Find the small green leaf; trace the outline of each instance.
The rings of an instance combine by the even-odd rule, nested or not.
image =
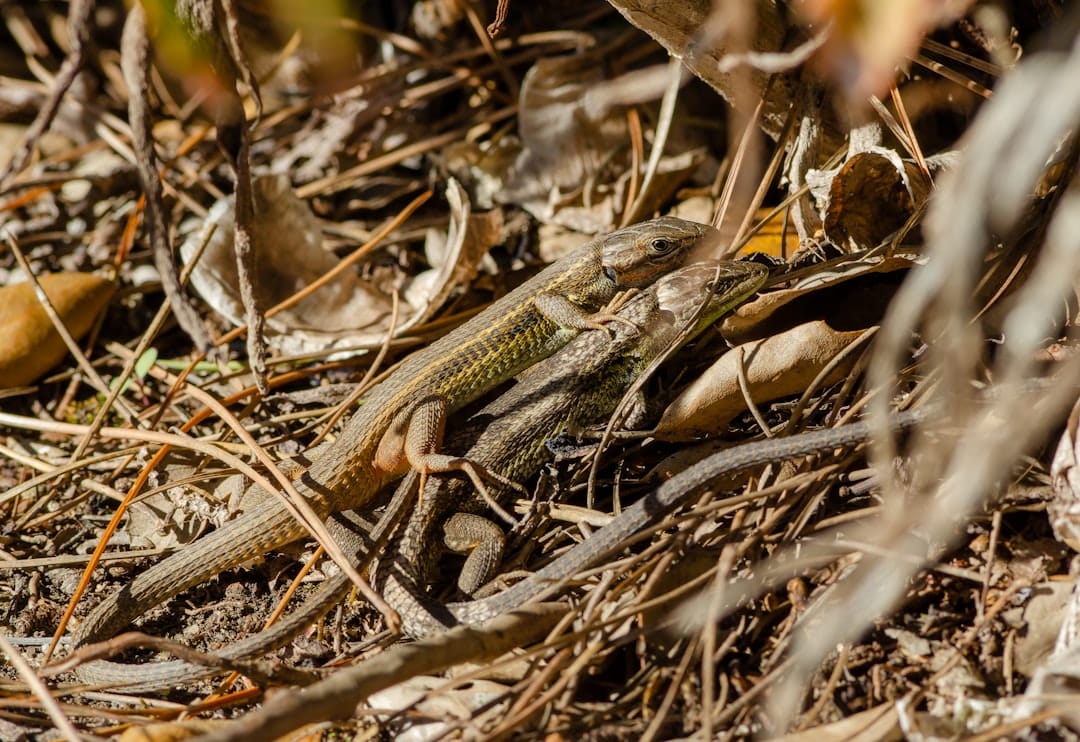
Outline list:
[[[158,357],[158,353],[156,348],[151,347],[144,352],[139,358],[135,364],[134,371],[136,378],[143,379],[149,372],[151,368],[155,363]]]

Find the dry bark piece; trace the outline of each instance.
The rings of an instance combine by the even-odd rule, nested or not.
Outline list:
[[[35,295],[33,287],[27,282],[0,288],[0,388],[31,384],[65,357],[67,348]],[[109,302],[115,288],[112,282],[93,274],[73,272],[62,272],[41,276],[38,281],[73,337],[78,340],[89,331]]]
[[[142,4],[137,3],[132,6],[124,25],[121,47],[121,65],[128,90],[132,91],[128,103],[128,113],[138,174],[145,198],[145,221],[155,266],[177,322],[201,351],[210,351],[211,338],[199,315],[180,283],[174,260],[168,213],[163,201],[164,194],[152,131],[152,118],[146,93],[150,88],[150,50],[145,9]]]

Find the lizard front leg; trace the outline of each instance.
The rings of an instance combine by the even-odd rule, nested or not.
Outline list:
[[[640,329],[632,322],[616,314],[616,310],[632,294],[632,290],[617,295],[606,307],[597,312],[589,312],[563,295],[547,292],[539,293],[534,300],[534,305],[539,313],[562,327],[581,330],[600,329],[608,330],[609,323],[620,322],[636,333]]]

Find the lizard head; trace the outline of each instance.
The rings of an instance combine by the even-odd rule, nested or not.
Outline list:
[[[603,274],[620,289],[648,285],[661,275],[680,265],[686,258],[691,247],[713,229],[709,226],[690,221],[668,216],[647,221],[618,230],[607,236],[601,244]]]
[[[692,334],[699,332],[720,317],[748,300],[767,280],[769,272],[765,266],[750,262],[709,260],[686,266],[660,279],[655,287],[658,306],[661,311],[671,313],[674,326],[681,328],[693,321],[695,329]]]

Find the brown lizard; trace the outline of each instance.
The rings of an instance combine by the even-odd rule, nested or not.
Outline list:
[[[319,454],[295,484],[321,518],[346,508],[361,508],[373,500],[379,490],[411,467],[422,472],[469,469],[475,477],[481,472],[469,462],[437,453],[445,413],[461,407],[563,345],[584,329],[595,328],[613,319],[602,310],[622,289],[644,286],[680,264],[708,227],[672,217],[662,217],[619,230],[594,240],[549,267],[446,336],[408,357],[387,379],[374,388],[331,446]],[[141,573],[96,608],[79,626],[75,646],[108,639],[138,615],[185,589],[302,536],[305,530],[271,494],[253,486],[244,497],[249,509],[228,524]],[[140,676],[138,668],[93,661],[77,669],[81,680],[92,683],[128,682]]]
[[[705,262],[685,267],[666,276],[620,310],[619,314],[644,330],[639,337],[618,326],[610,344],[598,332],[581,335],[557,355],[530,368],[515,387],[472,417],[475,441],[464,455],[513,481],[530,479],[547,457],[544,441],[565,430],[601,421],[613,411],[627,389],[651,361],[670,346],[677,335],[683,343],[752,296],[765,281],[769,272],[761,265],[743,262]],[[500,527],[477,514],[485,510],[485,500],[475,495],[466,481],[456,477],[441,477],[429,483],[400,536],[386,551],[390,564],[380,566],[376,586],[390,605],[401,615],[405,632],[418,637],[439,630],[434,620],[440,606],[424,599],[417,591],[417,584],[425,584],[440,552],[436,530],[441,522],[444,542],[453,550],[469,552],[457,584],[468,595],[493,576],[502,555],[503,540]],[[503,486],[496,490],[505,496],[510,490]]]
[[[549,360],[538,363],[515,387],[479,412],[454,437],[448,449],[512,479],[528,479],[546,457],[543,441],[567,425],[592,423],[606,416],[620,399],[625,388],[694,316],[698,308],[705,304],[691,331],[695,334],[726,311],[748,298],[762,284],[768,271],[755,264],[710,262],[689,266],[664,277],[618,309],[618,316],[627,321],[613,326],[615,337],[609,338],[606,331],[584,333]],[[402,554],[401,562],[414,565],[421,560],[417,552],[428,553],[430,532],[447,509],[479,509],[484,501],[478,497],[470,503],[468,482],[455,478],[431,480],[418,509],[400,538],[379,553]],[[258,656],[280,646],[342,599],[351,587],[347,577],[339,574],[331,578],[310,601],[274,627],[217,652],[219,657],[235,662]],[[93,663],[109,673],[96,672],[96,680],[122,683],[125,689],[135,691],[160,690],[212,674],[215,670],[176,660],[138,667]],[[409,573],[399,574],[396,563],[380,583],[404,618],[407,631],[415,624],[422,628],[439,606],[415,595]],[[357,530],[347,515],[335,515],[329,521],[331,533],[351,552],[367,553],[369,542],[366,528]],[[388,510],[404,510],[410,499],[398,494]],[[630,323],[641,327],[641,333],[628,328]],[[392,514],[379,523],[389,525]]]
[[[588,538],[524,580],[489,599],[444,606],[452,621],[464,624],[448,631],[436,621],[431,627],[440,635],[423,638],[413,644],[396,646],[339,671],[315,684],[292,693],[282,693],[240,720],[197,738],[197,742],[223,742],[284,736],[306,724],[346,715],[371,694],[402,681],[404,674],[395,671],[404,666],[410,675],[432,673],[462,662],[497,656],[519,646],[524,634],[536,638],[537,632],[515,632],[511,642],[500,642],[491,635],[509,631],[515,622],[505,620],[528,602],[535,609],[546,608],[542,615],[530,610],[528,618],[544,634],[555,622],[549,614],[561,604],[537,603],[557,593],[576,574],[624,548],[628,541],[675,509],[699,496],[703,487],[719,477],[767,463],[810,454],[820,454],[866,442],[872,430],[864,421],[787,437],[753,441],[718,452],[694,464],[639,499]],[[941,413],[933,408],[899,413],[890,421],[895,430],[906,430]],[[464,652],[448,651],[447,647],[460,645]]]

